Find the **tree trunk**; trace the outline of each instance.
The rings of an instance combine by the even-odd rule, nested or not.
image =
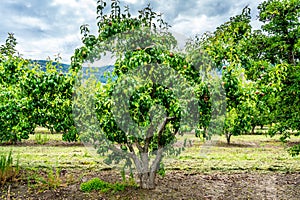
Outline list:
[[[140,187],[144,189],[154,189],[155,187],[155,183],[156,171],[149,171],[151,172],[141,173],[139,175],[140,183]]]
[[[225,135],[226,137],[227,143],[229,146],[230,142],[231,134],[230,133],[226,133]]]
[[[137,145],[137,147],[139,150],[139,156],[136,155],[134,150],[132,146],[130,144],[129,147],[130,151],[132,152],[131,157],[133,160],[135,165],[138,172],[138,176],[140,180],[140,187],[144,189],[154,189],[155,187],[155,183],[156,173],[159,168],[162,159],[164,147],[159,145],[159,144],[161,136],[162,133],[168,120],[173,119],[171,118],[165,118],[164,120],[159,127],[160,127],[158,133],[158,149],[157,149],[155,158],[150,167],[149,148],[148,150],[150,142],[149,138],[153,137],[153,132],[151,131],[148,132],[144,147]]]
[[[255,127],[257,126],[253,125],[251,131],[252,136],[253,135],[255,130]]]
[[[204,127],[204,138],[207,139],[208,139],[208,136],[207,127]]]
[[[159,147],[156,153],[156,156],[151,165],[151,167],[149,167],[149,158],[148,153],[142,153],[139,157],[134,154],[133,153],[132,158],[135,164],[136,168],[138,172],[139,184],[141,188],[146,189],[155,189],[155,183],[156,173],[159,168],[161,160],[162,160],[163,148],[161,147]]]

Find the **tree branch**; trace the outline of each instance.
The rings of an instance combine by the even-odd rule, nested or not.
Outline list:
[[[159,142],[161,138],[162,133],[168,121],[171,121],[169,120],[176,118],[174,117],[166,117],[159,127],[160,127],[158,133],[158,147],[159,145],[160,147]]]
[[[163,147],[159,147],[157,151],[157,153],[155,159],[152,164],[150,170],[152,172],[154,172],[158,170],[160,162],[161,162],[163,151]]]
[[[137,137],[135,140],[135,143],[137,147],[140,152],[143,152],[143,148],[142,147],[139,143]]]
[[[131,153],[135,154],[134,148],[133,147],[131,143],[127,143],[127,145]]]
[[[149,149],[150,142],[153,137],[154,130],[154,126],[152,123],[151,125],[147,132],[145,143],[143,150],[143,152],[148,152],[148,147]]]
[[[122,150],[117,148],[113,145],[110,145],[109,148],[111,150],[118,153],[123,154],[123,151]]]

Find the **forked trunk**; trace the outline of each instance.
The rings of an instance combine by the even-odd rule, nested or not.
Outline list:
[[[153,133],[154,132],[150,131],[147,134],[147,138],[146,138],[144,147],[137,145],[138,150],[139,148],[139,156],[136,155],[133,148],[129,145],[130,148],[132,153],[131,157],[133,160],[135,164],[140,182],[140,187],[144,189],[154,189],[155,187],[155,181],[156,173],[159,168],[161,160],[162,160],[163,152],[164,147],[159,145],[154,159],[150,165],[149,150],[150,139],[153,137]],[[168,120],[173,119],[171,118],[165,118],[160,126],[158,133],[158,143],[159,143],[161,136],[163,130]]]
[[[146,189],[155,189],[155,183],[156,173],[159,168],[160,163],[162,159],[163,148],[159,148],[157,152],[156,156],[151,165],[151,167],[149,167],[148,153],[144,154],[141,155],[142,159],[141,160],[137,159],[134,159],[138,173],[139,180],[140,182],[139,184],[141,188]]]
[[[232,133],[226,133],[225,136],[226,136],[227,144],[229,145],[230,144],[231,134]]]

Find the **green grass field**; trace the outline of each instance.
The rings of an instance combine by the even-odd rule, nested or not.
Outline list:
[[[19,159],[19,173],[14,181],[9,181],[0,189],[0,199],[55,199],[59,196],[63,199],[162,199],[206,199],[211,196],[222,199],[266,199],[299,199],[300,175],[300,156],[294,157],[288,154],[287,149],[291,144],[300,143],[300,138],[292,137],[289,143],[284,144],[279,139],[279,135],[273,138],[263,135],[247,135],[232,137],[232,145],[227,145],[224,136],[215,137],[210,141],[204,142],[190,134],[179,137],[176,146],[182,145],[184,140],[188,140],[186,150],[177,156],[166,156],[163,161],[165,165],[166,173],[164,178],[157,176],[157,188],[153,191],[138,189],[134,186],[128,186],[124,191],[104,193],[95,191],[90,193],[86,193],[80,190],[80,185],[84,182],[96,177],[111,183],[122,182],[120,166],[109,166],[103,163],[105,158],[96,154],[94,149],[89,148],[78,142],[70,143],[62,142],[60,134],[49,134],[46,130],[40,129],[37,136],[32,134],[28,140],[16,145],[0,145],[0,155],[13,151],[14,165]]]
[[[210,141],[204,142],[192,135],[185,135],[178,140],[182,141],[186,138],[191,141],[190,146],[178,156],[173,156],[165,157],[164,162],[167,170],[194,170],[203,172],[207,172],[217,170],[221,171],[244,170],[283,171],[291,172],[300,171],[300,157],[293,157],[288,154],[287,150],[288,144],[281,143],[278,137],[271,137],[263,135],[247,135],[232,137],[232,145],[227,145],[224,137],[219,136]],[[109,167],[102,162],[105,158],[96,154],[92,148],[88,148],[78,143],[74,143],[71,145],[64,143],[57,145],[50,145],[61,140],[61,135],[57,134],[45,134],[48,141],[43,145],[33,144],[26,146],[22,145],[12,146],[0,146],[0,154],[8,152],[12,149],[14,157],[19,157],[19,166],[26,168],[46,168],[50,167],[67,168],[71,168],[108,169]],[[300,138],[292,137],[290,142],[300,142]],[[35,135],[31,135],[29,142],[35,143]]]
[[[204,143],[198,142],[194,142],[194,145],[182,153],[179,158],[167,159],[166,164],[167,168],[171,169],[194,170],[205,172],[215,170],[225,171],[240,170],[247,170],[278,171],[287,171],[289,172],[300,171],[300,157],[293,157],[288,154],[287,149],[288,144],[283,144],[279,139],[279,137],[270,138],[263,135],[245,135],[241,136],[232,137],[232,145],[227,145],[224,137],[217,137],[215,140]],[[300,142],[300,138],[293,137],[290,142]]]

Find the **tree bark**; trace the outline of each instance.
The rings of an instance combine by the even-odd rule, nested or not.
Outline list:
[[[155,181],[156,175],[156,171],[149,171],[151,172],[140,173],[139,175],[140,183],[140,187],[144,189],[154,189],[155,187]]]
[[[257,126],[253,125],[251,130],[251,134],[254,134],[255,128]]]
[[[208,136],[207,127],[204,127],[204,138],[207,139],[208,139]]]
[[[229,146],[230,143],[231,133],[226,133],[225,135],[226,137],[227,143]]]
[[[160,138],[163,131],[166,125],[167,121],[172,119],[172,117],[168,117],[163,120],[159,127],[158,134],[158,149],[156,153],[155,159],[153,161],[150,166],[149,150],[149,146],[152,136],[153,138],[153,134],[154,128],[150,128],[152,129],[147,133],[147,138],[146,138],[144,147],[141,146],[137,141],[135,145],[136,145],[139,151],[139,154],[136,154],[132,144],[128,143],[127,145],[131,152],[130,156],[133,161],[135,165],[137,170],[140,183],[139,183],[141,188],[146,189],[154,189],[155,187],[155,183],[156,173],[160,166],[160,163],[162,159],[163,155],[163,146],[160,145]]]

